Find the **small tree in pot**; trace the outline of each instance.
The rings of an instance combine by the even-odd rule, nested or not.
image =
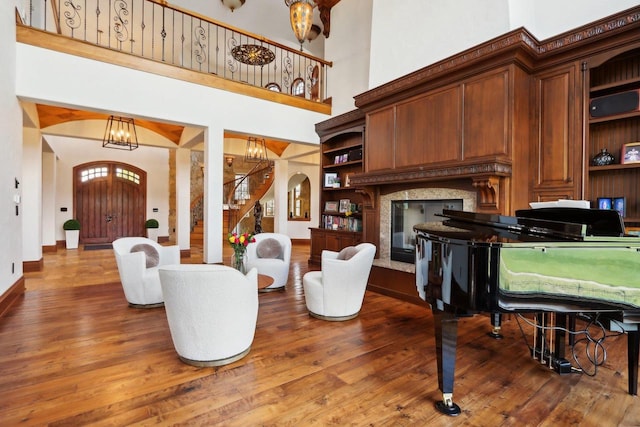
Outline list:
[[[155,219],[148,219],[145,223],[145,227],[147,231],[147,236],[148,238],[157,242],[158,238],[158,232],[159,224],[157,220]]]
[[[80,222],[76,219],[69,219],[63,223],[63,228],[65,231],[66,245],[66,249],[77,249],[79,240]]]

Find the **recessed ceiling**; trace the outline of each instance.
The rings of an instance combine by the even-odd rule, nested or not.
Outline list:
[[[81,120],[107,120],[110,115],[108,114],[67,108],[40,104],[36,104],[41,129],[62,123]],[[143,127],[164,137],[178,145],[181,138],[184,126],[163,123],[135,118],[136,125]]]

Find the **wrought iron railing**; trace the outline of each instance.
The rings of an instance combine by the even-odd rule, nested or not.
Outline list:
[[[168,4],[151,0],[32,0],[29,15],[22,18],[27,26],[55,33],[102,47],[208,74],[214,74],[220,77],[320,102],[327,98],[326,71],[329,62],[266,39]]]

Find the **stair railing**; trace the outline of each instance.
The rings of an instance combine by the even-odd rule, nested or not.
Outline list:
[[[327,99],[326,70],[332,63],[260,36],[231,26],[160,0],[31,0],[29,10],[19,14],[18,24],[27,26],[93,44],[97,46],[204,73],[291,95],[301,96],[320,103]],[[289,14],[284,7],[282,13]],[[301,91],[300,84],[305,85]]]

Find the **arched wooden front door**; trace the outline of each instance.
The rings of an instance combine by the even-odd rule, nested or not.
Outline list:
[[[114,162],[93,162],[74,167],[74,212],[81,224],[80,237],[80,243],[109,243],[120,237],[135,236],[144,236],[144,226],[146,206],[146,172],[131,165]]]

